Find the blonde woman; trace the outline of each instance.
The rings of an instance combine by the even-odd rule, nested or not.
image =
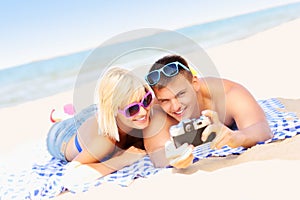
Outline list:
[[[154,98],[150,87],[127,70],[119,67],[114,67],[106,71],[100,81],[98,87],[98,105],[92,105],[77,114],[72,118],[55,123],[49,131],[47,141],[48,150],[52,156],[68,162],[67,172],[64,176],[64,182],[66,187],[70,184],[79,184],[82,182],[88,181],[102,177],[131,164],[138,160],[145,155],[142,134],[142,129],[146,128],[150,122],[152,102]]]

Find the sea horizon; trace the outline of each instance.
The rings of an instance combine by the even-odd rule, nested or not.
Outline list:
[[[89,49],[84,51],[56,57],[7,68],[0,70],[0,108],[8,107],[45,97],[73,89],[79,72],[85,59],[92,53],[94,49]],[[248,37],[252,35],[296,19],[300,17],[300,3],[293,3],[287,5],[279,6],[241,15],[181,28],[174,31],[187,37],[193,40],[204,49],[208,49],[223,44]],[[129,45],[138,41],[128,40],[125,45]],[[185,44],[181,44],[183,49]],[[92,77],[92,73],[87,77]]]

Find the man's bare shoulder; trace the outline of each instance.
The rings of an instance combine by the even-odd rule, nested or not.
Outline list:
[[[204,78],[199,78],[200,84],[201,82],[202,89],[206,89],[211,91],[209,92],[216,91],[222,89],[225,93],[229,92],[232,88],[238,89],[242,89],[243,91],[244,87],[242,85],[232,80],[222,78],[214,77],[202,77]]]
[[[197,79],[201,82],[199,83],[210,85],[214,85],[215,83],[230,84],[234,82],[232,81],[227,79],[216,77],[201,77]]]

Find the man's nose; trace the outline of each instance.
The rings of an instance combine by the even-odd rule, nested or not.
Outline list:
[[[175,98],[171,100],[171,104],[173,112],[174,111],[178,111],[180,109],[181,105],[181,103],[177,100],[179,99]]]

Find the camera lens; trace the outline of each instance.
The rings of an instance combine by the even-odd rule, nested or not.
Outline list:
[[[185,129],[186,132],[191,132],[192,130],[192,124],[186,124]]]

